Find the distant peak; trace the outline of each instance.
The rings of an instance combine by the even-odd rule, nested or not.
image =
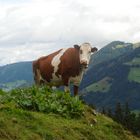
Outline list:
[[[122,41],[121,41],[113,41],[106,46],[111,46],[122,45],[126,43]]]
[[[131,43],[126,42],[122,41],[112,41],[112,42],[105,46],[105,47],[114,49],[127,47],[131,45],[132,46],[134,45]]]

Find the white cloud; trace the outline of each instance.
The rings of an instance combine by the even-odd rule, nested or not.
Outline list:
[[[70,1],[62,0],[22,0],[17,1],[15,0],[6,0],[4,1],[0,0],[0,7],[1,11],[0,16],[0,65],[3,64],[10,63],[18,61],[31,60],[36,58],[42,55],[48,54],[51,52],[63,47],[71,47],[74,43],[91,42],[95,46],[102,47],[111,41],[116,40],[123,40],[129,42],[138,42],[140,37],[140,13],[140,4],[139,0],[131,1],[133,0],[105,0],[107,1],[99,0],[68,0]]]

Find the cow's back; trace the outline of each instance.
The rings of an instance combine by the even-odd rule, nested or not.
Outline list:
[[[51,63],[53,58],[58,54],[61,50],[58,51],[53,53],[47,56],[42,57],[37,60],[33,62],[33,66],[35,62],[36,66],[37,70],[38,69],[42,80],[44,80],[46,82],[50,82],[50,81],[52,78],[52,74],[54,70],[54,68]]]

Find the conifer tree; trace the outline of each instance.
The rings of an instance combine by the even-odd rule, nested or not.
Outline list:
[[[114,119],[118,122],[123,123],[123,119],[124,119],[123,115],[123,111],[120,103],[118,102],[116,105]]]
[[[135,133],[136,131],[136,114],[132,112],[130,115],[129,127],[129,131],[130,130]]]
[[[103,106],[102,110],[102,114],[106,114],[105,108]]]
[[[139,113],[136,119],[136,133],[139,137],[140,135],[140,113]]]
[[[112,110],[109,108],[108,107],[107,114],[108,116],[112,118],[113,117]]]
[[[128,103],[129,102],[126,102],[124,108],[124,120],[123,124],[129,129],[131,128],[130,124],[131,120],[130,119],[132,118],[130,109]]]

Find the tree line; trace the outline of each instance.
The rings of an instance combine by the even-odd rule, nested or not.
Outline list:
[[[127,101],[125,104],[117,103],[115,109],[114,113],[109,107],[108,109],[102,108],[102,113],[110,117],[114,120],[117,121],[117,122],[122,124],[125,128],[131,131],[132,133],[138,135],[136,136],[140,136],[140,112],[137,114],[131,111],[129,105]]]

